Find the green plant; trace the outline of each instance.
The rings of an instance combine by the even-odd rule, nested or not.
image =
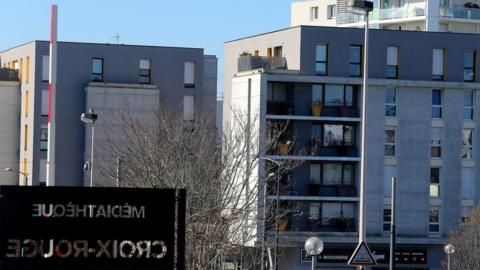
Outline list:
[[[251,56],[252,54],[251,53],[247,51],[243,51],[240,55],[241,56]]]
[[[279,142],[284,143],[288,143],[292,141],[293,139],[293,128],[289,125],[279,136]]]

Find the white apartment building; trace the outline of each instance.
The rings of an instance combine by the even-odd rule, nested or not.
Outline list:
[[[395,30],[422,31],[445,32],[474,33],[480,33],[480,0],[372,0],[374,4],[374,9],[370,14],[371,27],[380,29]],[[348,0],[296,0],[292,3],[291,14],[291,26],[305,25],[322,26],[357,27],[363,27],[363,23],[364,19],[362,15],[352,13],[348,6]]]

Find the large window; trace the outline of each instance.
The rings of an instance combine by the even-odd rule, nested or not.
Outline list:
[[[194,96],[184,96],[184,120],[187,121],[193,121],[194,119],[194,105],[195,101]]]
[[[318,75],[327,75],[328,71],[328,46],[326,45],[317,45],[316,48],[316,63],[315,68],[317,76]]]
[[[465,159],[472,159],[473,157],[473,129],[463,129],[462,148],[462,158]]]
[[[310,166],[311,182],[315,184],[330,185],[338,185],[342,184],[347,185],[354,185],[355,167],[353,164],[337,163],[323,163],[321,164],[311,164]]]
[[[431,139],[431,157],[438,158],[440,158],[442,154],[442,128],[432,128]]]
[[[391,129],[387,129],[386,131],[385,129],[385,156],[395,156],[395,130]]]
[[[385,99],[386,105],[386,116],[396,117],[396,89],[394,88],[387,88],[386,91],[386,101]]]
[[[146,59],[141,59],[139,62],[139,83],[144,84],[150,84],[151,80],[151,71],[150,60]]]
[[[441,90],[432,90],[432,118],[437,119],[441,119],[442,117],[442,94]]]
[[[474,92],[470,90],[464,92],[464,119],[468,120],[472,120],[473,118],[474,110]]]
[[[93,58],[92,60],[92,64],[91,81],[98,82],[104,81],[103,80],[103,58]]]
[[[42,81],[49,81],[49,55],[42,55]]]
[[[464,52],[464,81],[475,81],[475,73],[476,51],[472,50],[470,50]]]
[[[444,61],[445,53],[444,49],[434,49],[433,51],[432,64],[432,79],[435,80],[443,80],[444,78],[444,67],[445,63]]]
[[[184,65],[184,87],[189,88],[194,88],[195,86],[195,62],[185,62]]]
[[[398,78],[398,62],[399,48],[397,47],[387,47],[387,64],[386,77],[389,78]]]
[[[323,127],[323,146],[350,146],[354,145],[355,131],[355,127],[350,125],[330,124],[324,124]]]
[[[40,150],[42,151],[46,151],[48,148],[48,127],[47,125],[43,125],[41,126],[40,143]]]
[[[440,211],[439,209],[430,209],[429,214],[429,231],[432,233],[439,233],[440,231],[440,221],[439,217]]]
[[[312,102],[317,102],[322,103],[326,106],[353,106],[355,102],[354,101],[356,97],[355,92],[353,86],[347,85],[332,85],[326,84],[328,85],[312,85]]]
[[[350,46],[350,76],[355,77],[360,77],[362,74],[361,62],[362,58],[362,46],[357,45],[354,45]]]
[[[430,197],[439,197],[440,195],[440,168],[431,168],[430,173],[430,187],[429,194],[430,192]]]

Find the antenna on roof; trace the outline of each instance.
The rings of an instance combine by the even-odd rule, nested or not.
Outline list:
[[[120,39],[120,36],[117,32],[115,35],[110,38],[111,39],[115,39],[116,40],[116,44],[121,44],[119,43]]]

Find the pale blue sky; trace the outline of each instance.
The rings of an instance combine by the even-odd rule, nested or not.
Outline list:
[[[116,33],[120,33],[120,42],[126,44],[136,44],[191,47],[204,48],[207,54],[215,54],[219,59],[219,91],[223,89],[223,43],[229,40],[288,27],[290,23],[290,6],[291,0],[243,0],[239,1],[227,0],[174,0],[170,1],[160,0],[60,0],[56,1],[46,0],[0,0],[2,8],[2,26],[0,44],[0,51],[34,40],[48,40],[49,34],[49,28],[50,4],[55,3],[59,5],[59,30],[58,37],[60,41],[73,41],[111,43],[116,42],[111,37]]]

